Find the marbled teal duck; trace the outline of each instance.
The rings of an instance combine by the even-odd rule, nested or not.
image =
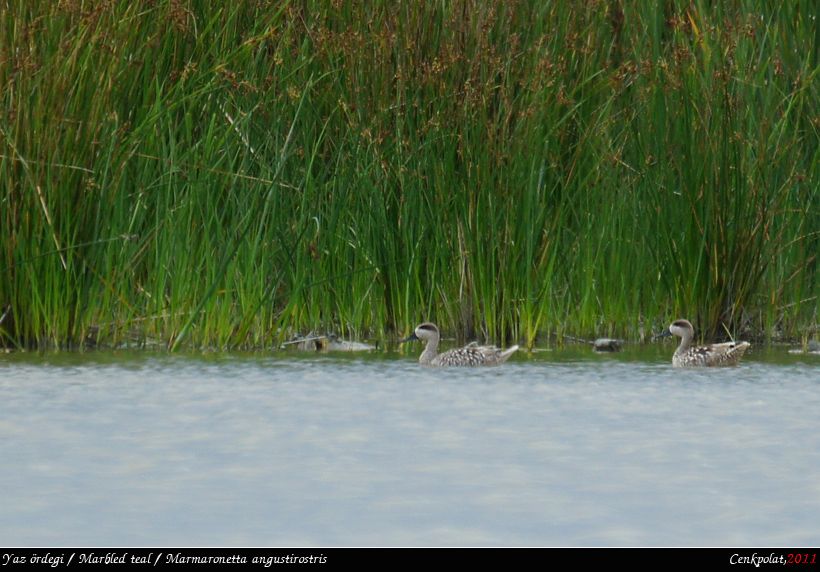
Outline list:
[[[681,338],[681,342],[674,354],[672,362],[674,367],[713,366],[733,365],[737,363],[751,344],[747,342],[730,342],[713,344],[702,346],[692,346],[691,344],[694,334],[694,328],[688,320],[680,319],[675,321],[665,330],[655,338],[668,337],[674,335]]]
[[[519,346],[515,345],[503,351],[493,346],[480,346],[474,342],[464,347],[450,350],[441,354],[437,354],[440,337],[439,330],[435,324],[427,322],[417,326],[411,336],[402,340],[401,343],[416,340],[426,341],[426,346],[419,359],[421,365],[434,367],[463,366],[469,367],[498,365],[504,363],[514,353],[518,350]]]

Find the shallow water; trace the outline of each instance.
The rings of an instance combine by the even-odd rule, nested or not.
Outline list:
[[[820,356],[790,356],[783,350],[750,353],[738,368],[679,370],[670,368],[672,345],[603,356],[577,350],[517,355],[501,368],[436,370],[418,367],[411,355],[173,355],[145,353],[11,354],[0,356],[0,487],[4,493],[0,515],[0,537],[5,545],[97,545],[470,546],[818,545],[820,531]]]

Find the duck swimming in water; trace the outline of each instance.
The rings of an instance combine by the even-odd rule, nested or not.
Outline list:
[[[702,346],[692,346],[691,342],[694,335],[694,328],[688,320],[680,319],[675,321],[665,330],[654,338],[668,337],[674,335],[681,338],[681,342],[674,354],[672,362],[674,367],[713,366],[733,365],[737,363],[751,344],[747,342],[730,342],[713,344]]]
[[[426,341],[426,346],[419,359],[421,365],[434,367],[463,366],[469,367],[498,365],[505,362],[514,353],[519,349],[517,344],[503,351],[493,346],[480,346],[474,342],[464,347],[450,350],[441,354],[437,353],[440,336],[437,326],[429,321],[417,326],[412,335],[400,341],[400,343],[416,340]]]

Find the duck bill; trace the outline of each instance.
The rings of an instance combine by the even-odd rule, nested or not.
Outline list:
[[[399,344],[405,343],[406,342],[419,340],[414,331],[414,333],[409,336],[406,338],[399,340]]]
[[[672,336],[672,334],[668,327],[665,330],[658,334],[653,337],[653,341],[656,340]]]

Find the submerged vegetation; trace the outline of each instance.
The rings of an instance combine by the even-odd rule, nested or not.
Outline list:
[[[428,319],[458,336],[530,344],[554,334],[640,336],[685,315],[708,337],[725,334],[801,337],[817,329],[819,248],[820,30],[815,0],[702,2],[697,0],[548,2],[460,0],[413,2],[147,0],[128,2],[30,0],[0,3],[0,345],[44,347],[154,339],[170,346],[262,347],[276,343],[298,330],[332,330],[351,337],[393,337]]]

